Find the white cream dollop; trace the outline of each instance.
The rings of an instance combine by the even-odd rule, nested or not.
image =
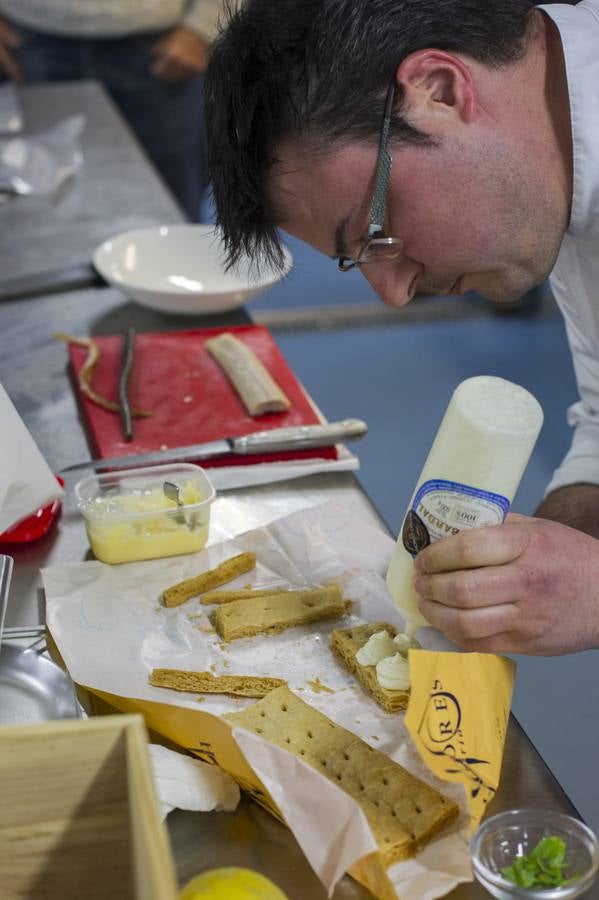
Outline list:
[[[410,686],[409,662],[398,651],[392,655],[384,658],[379,661],[376,666],[376,674],[380,685],[384,688],[390,690],[408,690]]]
[[[357,661],[360,665],[367,666],[376,665],[381,660],[396,652],[396,648],[390,635],[386,630],[382,630],[373,634],[356,654]]]
[[[411,649],[421,649],[421,646],[418,641],[404,633],[400,632],[393,638],[393,642],[395,645],[395,652],[398,650],[403,656],[407,658],[408,652]]]

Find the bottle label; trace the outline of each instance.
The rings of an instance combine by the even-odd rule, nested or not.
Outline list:
[[[501,524],[509,511],[510,503],[506,497],[461,483],[439,479],[433,479],[425,482],[418,488],[404,521],[402,532],[402,540],[404,548],[414,557],[422,549],[435,541],[458,533],[461,529]]]

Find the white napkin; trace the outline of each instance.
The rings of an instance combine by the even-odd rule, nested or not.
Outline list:
[[[0,534],[49,503],[64,493],[1,384],[0,386]]]
[[[216,766],[209,765],[184,754],[176,752],[157,744],[150,744],[148,748],[163,819],[173,808],[196,811],[232,811],[238,806],[240,794],[239,787],[229,775]]]

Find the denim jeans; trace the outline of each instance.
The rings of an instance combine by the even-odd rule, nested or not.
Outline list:
[[[62,37],[35,31],[20,26],[14,26],[23,39],[15,54],[26,83],[94,79],[102,83],[113,99],[169,188],[192,221],[197,221],[201,197],[205,186],[205,145],[203,115],[203,75],[199,74],[182,82],[164,82],[151,75],[150,68],[152,61],[151,46],[163,36],[162,32],[115,39],[97,39]]]

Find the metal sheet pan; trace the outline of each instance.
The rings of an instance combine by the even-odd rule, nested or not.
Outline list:
[[[50,659],[40,655],[33,649],[15,646],[4,643],[0,649],[0,725],[18,724],[58,719],[76,718],[80,716],[80,708],[75,695],[73,684],[68,674]]]

